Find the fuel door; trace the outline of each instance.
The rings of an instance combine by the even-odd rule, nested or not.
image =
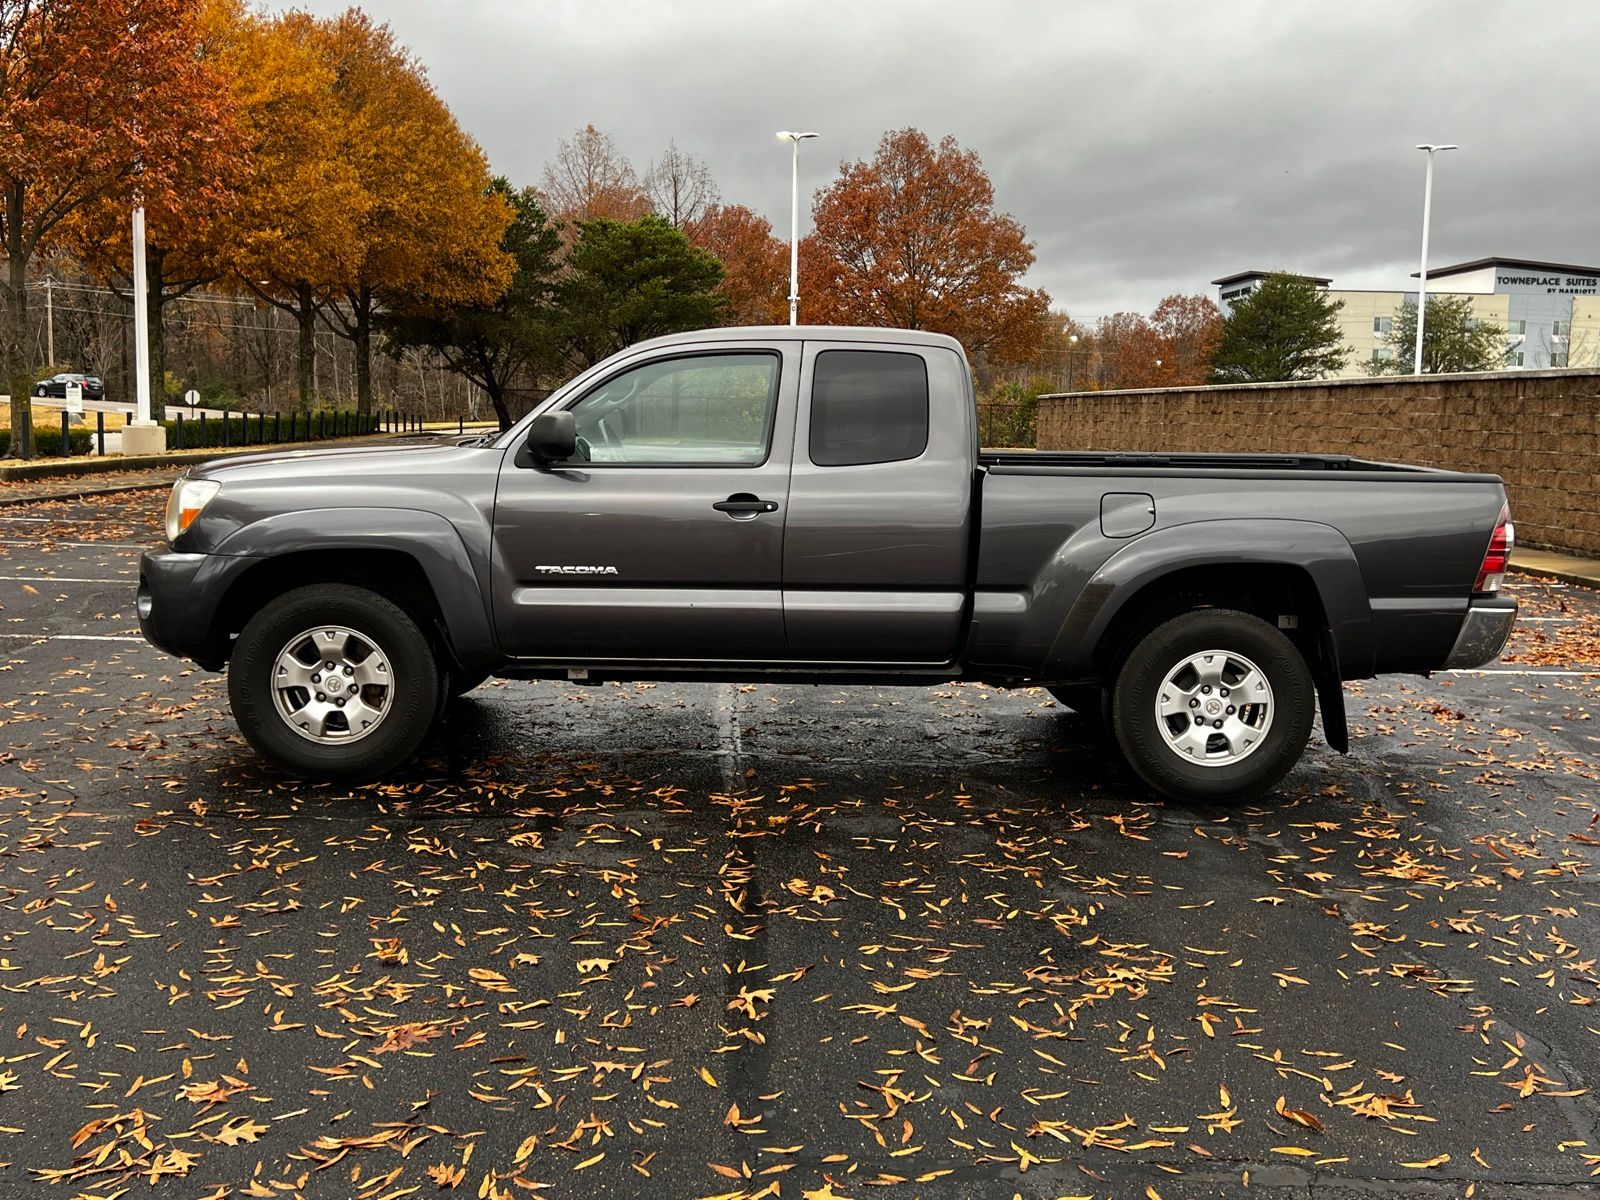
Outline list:
[[[1104,494],[1101,501],[1100,520],[1102,535],[1111,538],[1128,538],[1147,531],[1154,526],[1156,518],[1155,502],[1151,494],[1118,492]]]

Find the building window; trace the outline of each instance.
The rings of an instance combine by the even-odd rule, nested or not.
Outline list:
[[[1392,348],[1386,347],[1377,347],[1372,350],[1372,362],[1386,362],[1392,360],[1394,356],[1394,352]]]
[[[1552,351],[1551,356],[1551,368],[1564,368],[1568,366],[1569,354],[1565,351]]]
[[[1526,319],[1508,321],[1506,325],[1506,332],[1508,336],[1524,336],[1526,333]]]
[[[1556,337],[1565,337],[1570,333],[1571,325],[1570,320],[1566,321],[1556,320],[1553,324],[1552,334]]]
[[[1507,367],[1522,367],[1524,364],[1524,351],[1516,351],[1508,353],[1506,363]]]
[[[1387,335],[1392,332],[1393,316],[1376,316],[1373,320],[1373,332],[1377,335]]]
[[[1464,320],[1463,327],[1466,331],[1472,331],[1478,329],[1481,323],[1480,319],[1476,317],[1469,317]]]

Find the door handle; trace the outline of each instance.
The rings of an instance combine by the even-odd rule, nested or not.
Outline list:
[[[763,500],[749,493],[736,493],[725,500],[713,503],[712,507],[737,519],[747,519],[763,513],[778,512],[779,506],[776,502]]]

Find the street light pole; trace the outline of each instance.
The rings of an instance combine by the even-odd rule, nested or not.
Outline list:
[[[1456,145],[1444,144],[1421,144],[1416,147],[1427,153],[1423,214],[1422,235],[1414,358],[1414,375],[1422,375],[1428,256],[1434,159],[1434,152],[1457,149]]]
[[[145,212],[142,202],[136,202],[132,216],[132,273],[135,343],[136,422],[148,425],[152,421],[145,234]]]
[[[779,131],[776,135],[779,139],[788,140],[792,142],[791,232],[791,267],[789,297],[789,324],[794,327],[798,322],[798,152],[800,141],[817,137],[816,132]]]
[[[1072,393],[1073,377],[1073,358],[1079,338],[1075,334],[1068,337],[1069,346],[1067,352],[1067,391]]]

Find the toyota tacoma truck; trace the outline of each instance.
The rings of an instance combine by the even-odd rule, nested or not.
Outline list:
[[[1500,654],[1517,608],[1500,590],[1514,536],[1501,479],[1328,455],[1095,453],[980,450],[972,375],[959,343],[943,335],[862,327],[716,328],[643,342],[581,373],[510,430],[491,436],[266,453],[204,464],[174,484],[167,513],[168,546],[142,556],[137,605],[143,633],[155,646],[227,675],[237,725],[259,753],[298,776],[347,781],[377,778],[413,756],[449,699],[489,678],[928,685],[955,679],[1049,690],[1065,704],[1105,719],[1113,744],[1149,787],[1191,801],[1252,797],[1275,786],[1302,755],[1318,708],[1328,744],[1348,748],[1341,680],[1479,666]]]

